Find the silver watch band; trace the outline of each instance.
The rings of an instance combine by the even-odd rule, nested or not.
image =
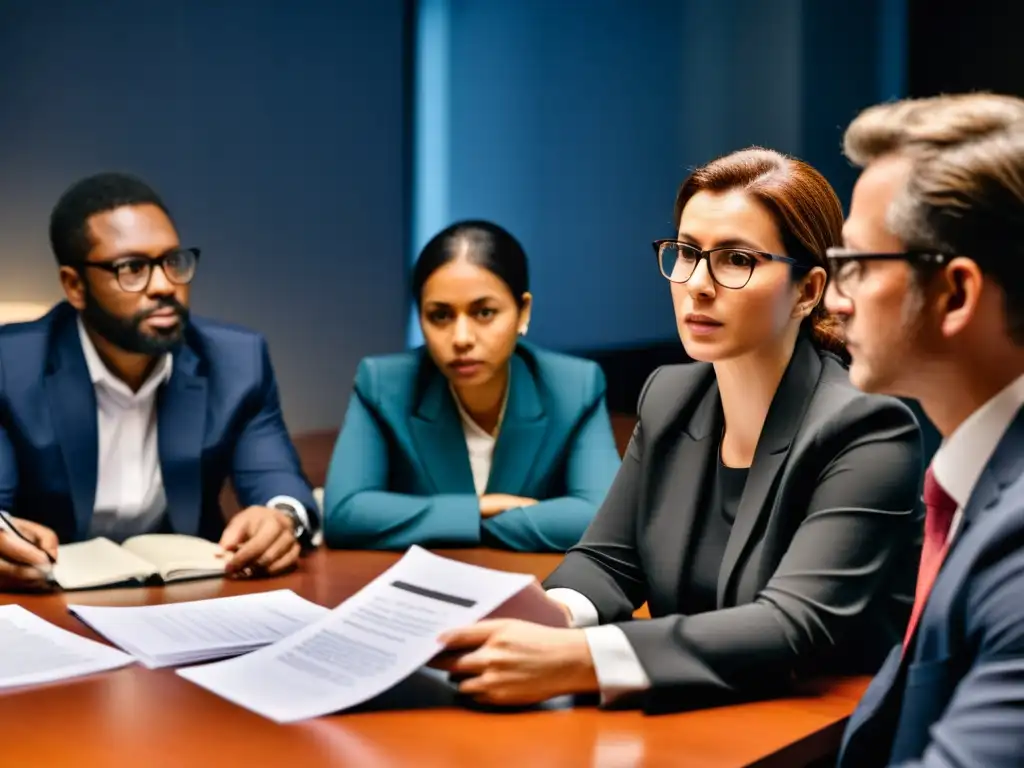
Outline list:
[[[296,509],[291,505],[283,503],[277,503],[275,508],[285,513],[292,520],[293,534],[297,540],[301,540],[306,532],[306,527],[301,517]]]

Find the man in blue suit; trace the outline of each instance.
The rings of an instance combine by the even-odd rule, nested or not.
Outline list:
[[[293,566],[318,524],[315,502],[283,423],[275,380],[264,338],[250,331],[207,320],[189,319],[189,289],[200,256],[198,249],[183,248],[166,206],[152,189],[135,177],[106,173],[81,180],[65,192],[51,214],[50,239],[67,299],[38,321],[0,327],[0,508],[22,536],[6,528],[0,535],[0,588],[39,587],[48,554],[55,558],[57,544],[104,536],[116,540],[151,532],[177,532],[215,540],[232,553],[227,572],[243,576],[278,573]],[[229,475],[245,508],[224,525],[218,498]]]
[[[855,189],[844,234],[846,248],[831,253],[836,271],[826,302],[831,310],[844,317],[852,359],[851,378],[862,389],[917,398],[944,438],[925,477],[926,520],[915,602],[904,642],[894,649],[849,722],[840,757],[840,768],[867,768],[878,765],[1008,768],[1024,761],[1024,101],[1010,97],[975,94],[900,102],[871,108],[854,120],[845,137],[846,154],[864,169]]]

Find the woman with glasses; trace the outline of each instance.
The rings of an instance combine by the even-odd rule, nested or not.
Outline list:
[[[897,400],[863,395],[849,384],[838,331],[820,303],[830,274],[825,251],[840,242],[843,218],[839,200],[824,178],[806,163],[757,147],[725,156],[696,171],[680,186],[675,205],[676,238],[653,243],[661,273],[668,281],[680,338],[693,364],[663,367],[650,376],[639,401],[639,421],[622,466],[591,527],[545,583],[550,598],[562,604],[574,629],[557,629],[509,620],[483,622],[444,637],[449,650],[465,652],[443,664],[462,679],[462,691],[491,703],[530,703],[561,694],[600,692],[604,701],[635,701],[650,709],[702,707],[744,698],[780,694],[791,682],[818,671],[873,671],[904,630],[913,582],[916,506],[921,468],[919,429],[911,413]],[[647,603],[652,620],[633,620],[634,611]]]
[[[620,464],[606,407],[604,377],[595,363],[545,351],[524,341],[532,310],[526,255],[517,240],[500,226],[484,221],[466,221],[446,227],[425,246],[414,268],[413,285],[425,346],[409,353],[363,359],[330,466],[325,491],[325,541],[333,547],[403,549],[411,545],[494,545],[524,551],[564,551],[577,542],[602,501]]]

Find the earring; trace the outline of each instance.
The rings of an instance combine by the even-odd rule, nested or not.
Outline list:
[[[528,330],[528,324],[523,324],[525,325],[521,326],[518,332],[520,336],[524,336],[527,334]]]

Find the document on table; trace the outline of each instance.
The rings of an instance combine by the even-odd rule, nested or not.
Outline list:
[[[0,610],[0,688],[6,688],[58,681],[123,667],[134,661],[130,656],[118,650],[57,627],[18,605],[4,605]]]
[[[322,619],[275,644],[236,659],[180,670],[176,673],[226,699],[277,722],[291,722],[327,714],[360,704],[392,687],[429,661],[442,647],[436,638],[444,631],[476,622],[534,582],[531,575],[502,572],[449,560],[414,546],[393,566]]]
[[[151,668],[188,664],[247,653],[275,642],[329,614],[329,609],[306,600],[288,589],[179,603],[134,607],[117,607],[69,605],[69,611],[100,634]]]

